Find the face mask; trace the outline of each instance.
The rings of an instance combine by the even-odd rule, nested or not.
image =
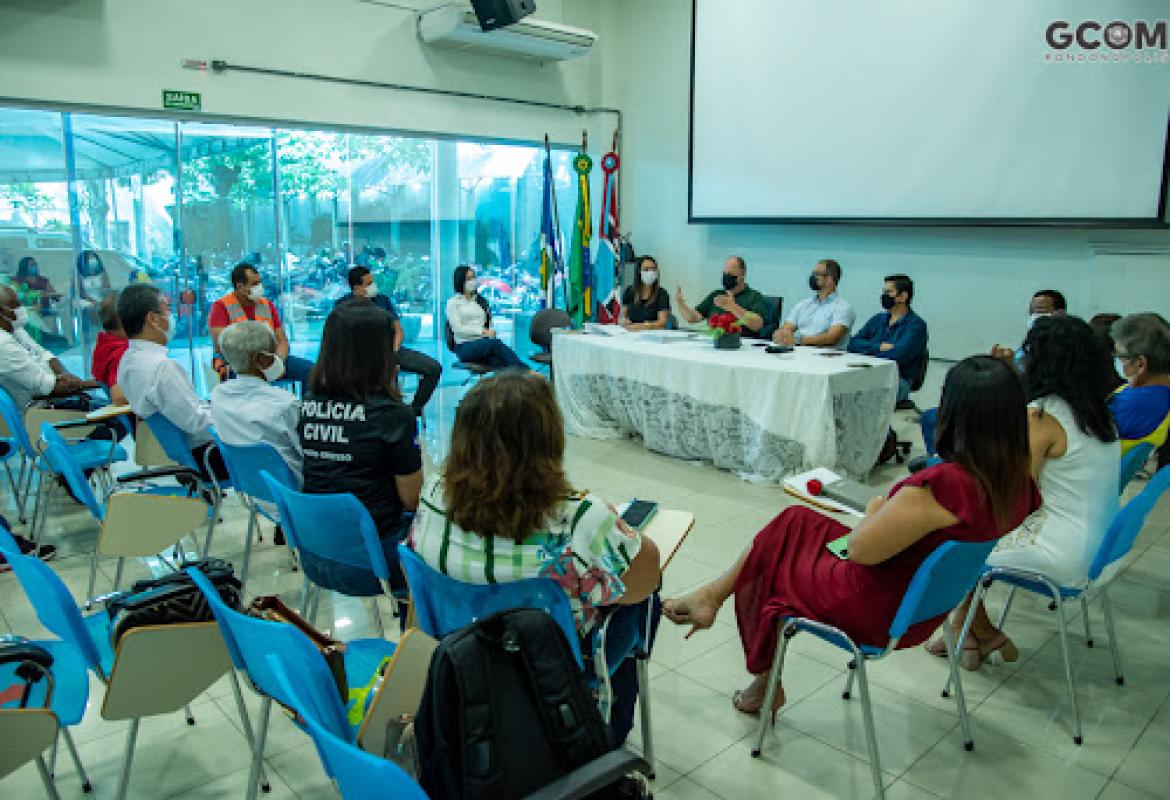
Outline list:
[[[1043,317],[1048,317],[1052,315],[1049,313],[1034,313],[1029,315],[1027,326],[1027,330],[1031,330],[1037,320]]]
[[[887,311],[891,310],[895,304],[895,299],[887,294],[882,294],[880,300],[882,308]]]
[[[819,291],[821,287],[818,276],[814,273],[809,276],[809,286],[812,291]]]
[[[1125,377],[1125,360],[1115,357],[1114,360],[1114,364],[1116,373],[1120,376]]]
[[[376,284],[371,284],[364,288],[364,296],[367,298],[372,299],[378,295],[378,288]]]
[[[733,290],[738,285],[738,278],[734,275],[726,273],[723,273],[722,278],[722,282],[723,288],[729,291]]]
[[[14,316],[13,323],[14,327],[22,327],[27,323],[28,315],[28,309],[23,306],[19,306],[13,312]]]
[[[473,277],[466,280],[464,286],[464,293],[471,294],[475,292],[477,288],[477,279]]]
[[[164,335],[166,342],[168,346],[174,337],[177,326],[177,320],[174,314],[172,313],[168,315],[168,324],[166,329],[155,326],[158,331]]]
[[[642,283],[647,285],[656,283],[658,278],[658,273],[654,270],[649,270],[647,271],[641,271],[641,277]]]
[[[263,376],[266,381],[271,383],[277,380],[283,376],[285,369],[285,365],[283,360],[279,355],[272,353],[265,353],[265,355],[270,355],[274,358],[272,364],[268,367],[261,370]]]
[[[265,295],[265,292],[263,284],[258,284],[249,288],[249,296],[254,300],[262,299]]]

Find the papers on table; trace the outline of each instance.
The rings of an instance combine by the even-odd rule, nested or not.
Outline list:
[[[823,486],[841,480],[841,476],[826,468],[816,468],[784,479],[782,484],[785,491],[790,494],[815,507],[834,512],[845,513],[860,517],[865,515],[842,503],[837,502],[823,495],[814,497],[807,492],[807,483],[814,479],[820,481]],[[879,490],[874,490],[874,496],[880,494]]]
[[[132,413],[130,405],[110,405],[85,414],[85,420],[92,422],[99,422]]]

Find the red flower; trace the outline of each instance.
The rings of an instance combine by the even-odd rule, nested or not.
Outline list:
[[[818,496],[823,492],[823,486],[822,482],[814,478],[807,481],[806,488],[809,495]]]

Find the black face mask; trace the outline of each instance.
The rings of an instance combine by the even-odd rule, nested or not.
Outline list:
[[[814,273],[809,276],[809,286],[812,291],[819,292],[821,287],[819,281],[818,275]]]
[[[895,304],[895,298],[883,293],[881,296],[880,301],[882,308],[887,311],[891,310]]]
[[[738,285],[738,278],[734,275],[726,273],[723,273],[722,278],[722,282],[723,288],[729,291],[733,290]]]

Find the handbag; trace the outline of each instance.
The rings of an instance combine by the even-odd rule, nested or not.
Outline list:
[[[280,597],[273,595],[264,595],[255,597],[245,612],[251,616],[268,621],[290,624],[300,630],[320,652],[330,670],[343,706],[348,705],[349,693],[344,662],[345,644],[328,636],[317,629],[296,611],[287,605]]]
[[[220,559],[208,558],[195,561],[185,561],[180,564],[180,570],[160,577],[136,581],[129,590],[116,593],[106,599],[106,609],[111,621],[111,643],[116,647],[122,637],[135,627],[184,623],[208,622],[215,619],[206,598],[183,568],[197,567],[214,586],[225,604],[234,609],[240,606],[240,582],[235,576],[231,564]]]

